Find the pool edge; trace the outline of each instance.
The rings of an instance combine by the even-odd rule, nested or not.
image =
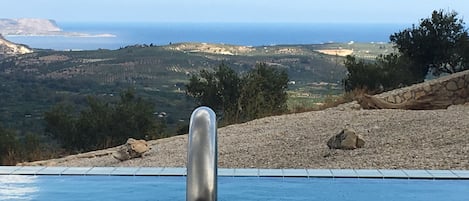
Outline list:
[[[430,179],[469,180],[469,170],[432,170],[416,169],[412,170],[408,169],[273,169],[251,168],[218,168],[219,177],[292,177],[315,178],[349,178],[384,179]],[[55,175],[102,176],[186,176],[186,167],[66,167],[44,166],[0,166],[0,175]]]

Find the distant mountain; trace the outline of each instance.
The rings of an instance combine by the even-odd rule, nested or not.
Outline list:
[[[111,34],[104,33],[100,34],[94,34],[74,32],[70,32],[64,31],[58,26],[54,20],[45,19],[29,18],[21,18],[19,19],[0,19],[0,34],[4,36],[20,35],[25,36],[59,36],[82,37],[115,37],[115,35]]]
[[[5,35],[48,35],[62,32],[62,29],[58,27],[54,20],[43,19],[27,18],[21,18],[19,19],[0,19],[0,34]]]
[[[30,48],[24,45],[16,44],[11,42],[7,40],[0,34],[0,59],[6,58],[6,57],[18,55],[22,54],[31,53],[33,52]]]

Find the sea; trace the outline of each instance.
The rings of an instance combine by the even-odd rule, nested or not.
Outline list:
[[[412,26],[408,24],[396,24],[388,23],[384,24],[370,23],[58,23],[64,32],[77,33],[84,33],[84,35],[38,36],[6,36],[7,39],[16,43],[25,44],[33,48],[61,50],[85,50],[108,49],[118,49],[126,46],[142,44],[163,45],[185,42],[198,42],[253,46],[287,45],[296,44],[318,44],[336,42],[345,43],[352,42],[389,42],[389,35]]]

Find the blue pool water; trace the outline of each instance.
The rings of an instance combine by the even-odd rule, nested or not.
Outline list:
[[[218,201],[260,201],[291,200],[299,201],[303,200],[314,201],[333,201],[337,200],[344,201],[401,201],[469,201],[469,180],[432,180],[394,179],[320,178],[297,178],[267,177],[218,177]],[[73,200],[79,201],[84,200],[115,201],[168,201],[185,200],[185,185],[186,177],[182,176],[37,176],[15,175],[0,175],[0,200],[5,201],[29,200],[40,201],[58,200],[62,201]]]

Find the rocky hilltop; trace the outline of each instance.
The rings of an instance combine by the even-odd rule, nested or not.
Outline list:
[[[58,27],[55,21],[46,19],[22,18],[18,19],[0,19],[0,34],[5,35],[50,35],[55,33],[59,33],[63,30]]]
[[[29,48],[27,46],[13,43],[9,41],[2,37],[1,33],[0,35],[0,59],[7,57],[21,54],[32,53],[33,51]]]
[[[0,34],[7,36],[14,36],[18,35],[27,36],[60,36],[83,37],[115,37],[115,35],[109,34],[93,34],[73,32],[67,32],[62,30],[57,24],[54,20],[47,19],[27,18],[22,18],[18,19],[0,19]]]

